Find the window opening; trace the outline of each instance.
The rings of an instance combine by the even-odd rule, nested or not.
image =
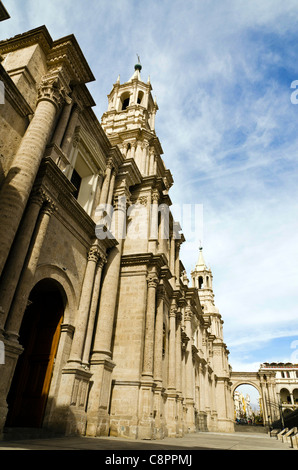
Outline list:
[[[76,199],[78,198],[78,196],[82,180],[82,179],[78,172],[74,169],[73,168],[73,172],[71,178],[71,183],[75,186],[76,190],[73,194]]]

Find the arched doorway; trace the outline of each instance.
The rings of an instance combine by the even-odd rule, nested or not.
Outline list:
[[[37,283],[29,295],[28,305],[24,314],[20,330],[20,344],[25,348],[18,361],[7,401],[9,410],[6,422],[6,426],[12,427],[16,426],[23,427],[41,427],[43,420],[53,370],[54,360],[56,355],[60,334],[60,328],[64,312],[65,300],[58,283],[51,279],[45,279]]]
[[[260,394],[258,390],[254,385],[244,383],[239,385],[235,388],[233,393],[234,407],[235,424],[242,425],[242,424],[255,425],[263,425],[263,420],[262,411],[260,405]]]

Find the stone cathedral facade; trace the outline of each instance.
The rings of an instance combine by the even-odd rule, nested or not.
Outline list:
[[[51,429],[66,434],[126,436],[132,439],[161,439],[166,436],[178,437],[197,430],[233,431],[233,406],[227,348],[223,340],[222,319],[214,303],[211,272],[203,259],[202,250],[191,274],[192,286],[185,278],[179,251],[184,238],[179,222],[173,219],[169,192],[174,179],[162,160],[163,149],[154,129],[158,106],[151,93],[151,82],[142,80],[140,63],[136,65],[131,77],[124,84],[117,80],[109,94],[107,110],[99,122],[92,108],[95,104],[86,84],[95,79],[74,35],[53,40],[45,26],[0,42],[0,80],[4,85],[5,99],[0,108],[0,340],[4,350],[0,371],[0,434],[11,428],[29,427]]]

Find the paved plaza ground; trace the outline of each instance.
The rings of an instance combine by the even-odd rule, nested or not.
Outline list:
[[[0,450],[6,450],[10,451],[17,450],[65,450],[63,451],[82,450],[103,451],[108,456],[117,456],[117,452],[126,451],[124,455],[128,455],[127,451],[132,451],[131,454],[134,455],[134,451],[147,451],[145,455],[158,455],[159,450],[164,455],[166,450],[171,454],[179,455],[179,452],[184,455],[191,454],[195,457],[196,452],[200,450],[243,450],[247,451],[252,450],[296,450],[289,447],[289,445],[269,436],[268,434],[262,433],[250,434],[252,433],[239,432],[228,434],[224,433],[198,432],[199,433],[190,434],[178,439],[169,438],[159,441],[150,441],[138,440],[134,441],[121,438],[105,437],[94,438],[82,437],[67,437],[23,440],[5,441],[0,441]],[[153,465],[159,462],[153,462],[153,456],[151,462]]]

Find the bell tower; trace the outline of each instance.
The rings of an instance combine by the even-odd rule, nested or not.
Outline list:
[[[223,331],[222,327],[223,323],[220,313],[215,305],[214,298],[213,285],[212,287],[213,277],[212,272],[210,268],[206,265],[203,254],[203,249],[204,248],[200,247],[198,261],[194,269],[191,273],[193,287],[197,288],[204,315],[210,316],[211,322],[211,329],[214,336],[222,340],[223,338]]]
[[[155,118],[158,107],[151,94],[152,88],[149,77],[147,83],[143,82],[141,78],[141,74],[142,66],[139,59],[134,68],[134,73],[128,81],[121,85],[119,76],[108,97],[108,110],[103,114],[101,124],[111,143],[118,146],[126,159],[134,159],[143,177],[144,176],[158,175],[158,160],[163,152],[159,141],[155,132]]]

